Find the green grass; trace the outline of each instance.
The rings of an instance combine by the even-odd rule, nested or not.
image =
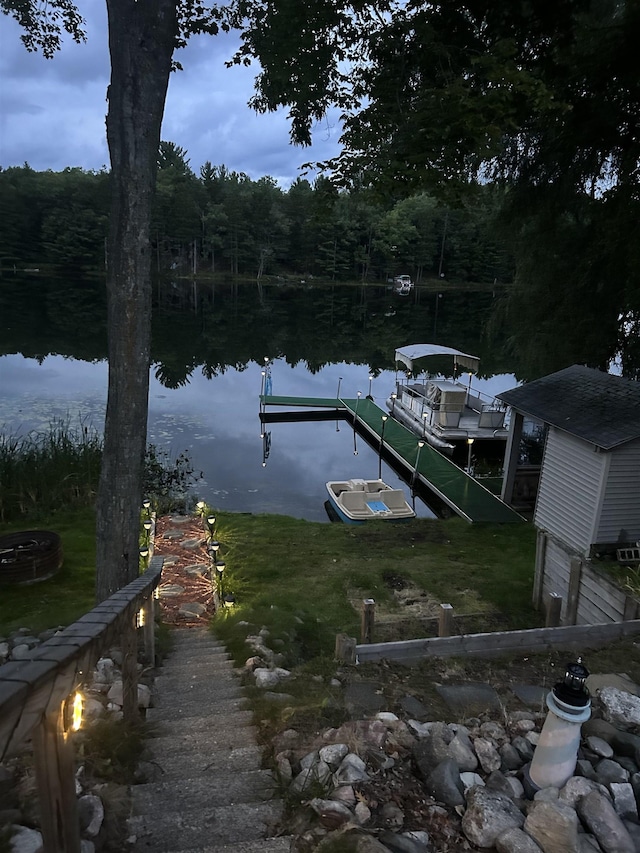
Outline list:
[[[245,636],[266,626],[271,634],[268,642],[274,650],[286,649],[288,662],[293,665],[313,657],[332,653],[337,632],[359,635],[360,605],[363,598],[374,598],[377,607],[392,623],[397,616],[397,633],[404,631],[402,606],[398,604],[388,580],[390,574],[428,593],[431,599],[452,604],[457,614],[483,614],[488,621],[499,614],[502,628],[532,627],[539,624],[540,617],[530,606],[535,550],[535,531],[530,525],[472,526],[458,519],[443,521],[417,520],[408,525],[391,525],[381,522],[362,526],[326,525],[277,516],[229,516],[221,518],[218,537],[223,544],[225,564],[225,590],[235,594],[237,606],[216,620],[216,631],[239,661],[247,655]]]
[[[0,534],[15,532],[27,529],[45,529],[57,532],[61,537],[64,559],[62,569],[52,578],[38,583],[23,586],[7,585],[0,586],[0,634],[5,634],[20,627],[27,627],[36,632],[61,625],[69,625],[93,607],[95,602],[95,515],[92,508],[69,510],[33,521],[0,525]]]

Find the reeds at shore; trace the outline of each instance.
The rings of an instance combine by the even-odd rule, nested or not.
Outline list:
[[[96,429],[82,422],[76,427],[63,420],[52,421],[47,430],[18,435],[0,433],[0,522],[9,522],[24,518],[36,518],[40,515],[48,515],[64,507],[74,507],[93,503],[97,492],[103,444],[102,437]]]

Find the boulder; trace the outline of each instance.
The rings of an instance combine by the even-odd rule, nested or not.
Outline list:
[[[600,791],[593,791],[578,801],[577,810],[584,824],[596,838],[602,849],[606,853],[635,853],[635,845],[628,831],[609,800]]]
[[[492,847],[500,835],[508,829],[522,827],[525,818],[512,800],[504,795],[481,786],[477,786],[467,791],[467,808],[462,819],[462,829],[465,835],[470,842],[480,847]],[[566,850],[562,853],[571,853]]]
[[[542,849],[546,853],[579,853],[580,849],[578,834],[578,816],[573,808],[559,800],[555,801],[537,800],[533,805],[524,823],[524,829]]]

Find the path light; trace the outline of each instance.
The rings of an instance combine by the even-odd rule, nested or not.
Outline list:
[[[150,515],[151,504],[151,500],[147,498],[143,500],[142,504],[143,510],[144,508],[146,515]]]
[[[223,598],[223,576],[226,565],[224,561],[216,561],[215,566],[216,571],[217,575],[218,595],[221,602],[224,603]]]
[[[206,521],[207,526],[210,536],[213,536],[216,520],[216,516],[212,514],[207,516]]]
[[[143,528],[144,528],[147,540],[150,538],[150,535],[153,524],[151,519],[148,519],[143,522]]]
[[[72,731],[77,731],[81,728],[83,716],[84,704],[84,697],[78,690],[74,695],[66,700],[63,715],[63,724],[65,735]]]
[[[581,733],[581,724],[589,719],[591,712],[590,694],[586,684],[589,673],[579,656],[577,661],[567,665],[563,681],[556,683],[547,696],[546,703],[549,710],[546,718],[531,762],[524,772],[525,791],[530,798],[540,789],[552,786],[561,789],[573,775],[575,770]]]
[[[141,560],[143,569],[146,570],[148,566],[149,551],[149,547],[140,548],[139,553]]]
[[[208,550],[214,561],[214,563],[217,558],[217,554],[219,550],[220,546],[220,541],[212,539],[208,546]]]
[[[472,446],[474,442],[474,438],[467,438],[468,453],[467,458],[467,473],[471,474],[471,460]]]

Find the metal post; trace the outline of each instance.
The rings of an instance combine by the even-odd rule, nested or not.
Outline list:
[[[361,628],[361,643],[373,643],[373,636],[375,620],[375,599],[365,599],[363,602],[362,621]]]

